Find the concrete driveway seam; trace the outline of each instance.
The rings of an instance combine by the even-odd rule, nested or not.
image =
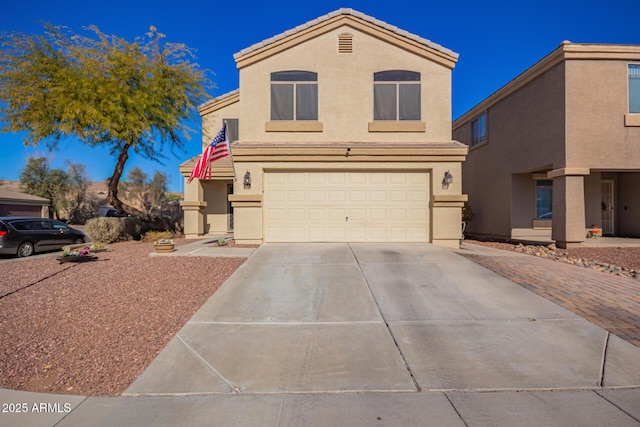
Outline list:
[[[209,363],[194,349],[183,339],[182,339],[178,333],[176,336],[179,341],[202,363],[209,369],[217,376],[231,389],[233,394],[241,393],[241,390],[237,386],[233,384],[229,381],[222,375]]]
[[[356,264],[366,284],[370,294],[383,320],[386,329],[393,342],[396,349],[412,381],[417,392],[421,392],[421,388],[407,360],[400,347],[396,338],[393,333],[385,316],[381,309],[379,304],[372,290],[368,280],[360,264],[360,261],[356,255],[350,243],[346,243],[356,262]]]

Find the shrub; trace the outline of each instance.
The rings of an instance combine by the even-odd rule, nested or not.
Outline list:
[[[92,241],[107,243],[113,243],[119,241],[127,240],[130,236],[126,233],[123,221],[119,218],[98,217],[98,218],[89,219],[86,223],[85,232],[91,237]]]
[[[158,241],[164,239],[172,239],[173,236],[171,232],[167,231],[148,231],[142,236],[143,240],[144,241],[149,242],[153,242]]]

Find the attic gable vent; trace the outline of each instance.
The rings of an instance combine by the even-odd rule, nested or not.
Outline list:
[[[353,53],[353,35],[349,33],[341,33],[338,37],[338,53]]]

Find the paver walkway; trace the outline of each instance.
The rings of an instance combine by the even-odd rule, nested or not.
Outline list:
[[[485,255],[461,253],[465,257],[547,299],[592,322],[615,335],[640,347],[640,281],[541,258],[529,255],[514,256],[510,251],[493,250]]]

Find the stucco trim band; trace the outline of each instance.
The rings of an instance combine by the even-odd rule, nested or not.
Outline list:
[[[242,195],[234,194],[228,195],[228,200],[232,203],[232,207],[236,208],[237,207],[262,207],[262,194],[240,194]]]
[[[553,178],[567,176],[585,176],[590,174],[590,168],[560,168],[547,172],[547,178]]]
[[[640,114],[625,114],[625,126],[630,127],[640,126]]]
[[[208,205],[206,201],[182,201],[181,203],[180,201],[180,205],[185,211],[194,210],[199,210],[204,208]]]
[[[468,194],[458,194],[456,195],[432,195],[432,207],[436,208],[439,207],[453,207],[460,208],[464,206],[464,202],[468,200]]]

